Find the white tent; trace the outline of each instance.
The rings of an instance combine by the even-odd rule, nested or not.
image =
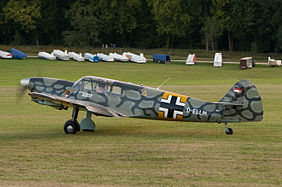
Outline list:
[[[222,53],[215,53],[213,66],[216,67],[222,67],[223,64]]]
[[[195,54],[189,54],[186,61],[186,65],[195,65],[196,63],[196,58]]]

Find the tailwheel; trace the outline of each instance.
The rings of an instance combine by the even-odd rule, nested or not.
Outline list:
[[[227,128],[226,131],[227,136],[228,135],[232,135],[233,133],[233,132],[232,128]]]
[[[64,130],[66,134],[74,134],[79,130],[76,123],[71,120],[69,120],[65,123],[64,128]]]
[[[226,123],[225,123],[225,131],[227,135],[232,135],[233,133],[233,132],[232,128],[228,128],[228,124]]]

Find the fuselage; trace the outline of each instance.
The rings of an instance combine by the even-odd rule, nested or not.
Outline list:
[[[214,122],[220,119],[222,114],[223,108],[219,105],[203,101],[186,96],[149,87],[107,79],[94,77],[85,77],[76,82],[70,91],[72,93],[66,96],[73,99],[85,100],[85,101],[97,103],[110,108],[117,112],[122,116],[140,118],[186,121],[212,121]]]
[[[34,91],[58,96],[62,96],[70,99],[93,103],[108,107],[117,112],[120,116],[136,118],[142,118],[168,120],[187,121],[204,121],[215,122],[220,120],[223,112],[223,107],[220,105],[200,100],[187,96],[158,89],[130,83],[97,77],[90,76],[86,76],[75,82],[48,78],[30,78],[29,83],[29,89],[34,92]],[[52,106],[57,106],[51,103],[45,102],[35,98],[34,101],[40,104],[44,104]]]
[[[91,76],[85,76],[75,82],[57,79],[47,78],[28,78],[22,80],[22,85],[26,85],[31,92],[37,92],[60,97],[67,98],[71,101],[81,102],[84,110],[89,106],[96,104],[111,110],[121,116],[135,118],[141,118],[167,120],[202,122],[236,122],[259,121],[263,119],[263,111],[260,97],[254,85],[249,81],[240,81],[234,85],[221,101],[217,103],[208,102],[187,96],[166,91],[141,85],[103,78]],[[66,109],[70,106],[64,102],[53,102],[47,101],[39,97],[32,97],[32,100],[38,103],[55,107],[61,109]],[[238,93],[233,92],[239,87],[242,92]],[[93,113],[97,115],[98,113]]]

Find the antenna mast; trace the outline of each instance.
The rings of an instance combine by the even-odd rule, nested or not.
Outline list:
[[[167,78],[161,85],[156,88],[159,89],[171,78]]]

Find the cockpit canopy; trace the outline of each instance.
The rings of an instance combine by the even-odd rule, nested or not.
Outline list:
[[[74,83],[73,88],[80,90],[93,91],[99,93],[105,93],[103,94],[111,93],[115,94],[122,95],[125,90],[133,90],[140,91],[142,87],[141,86],[129,83],[122,82],[110,79],[103,78],[91,76],[87,76],[83,77]]]

